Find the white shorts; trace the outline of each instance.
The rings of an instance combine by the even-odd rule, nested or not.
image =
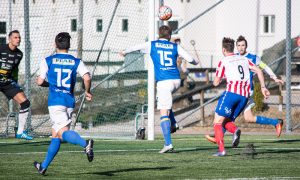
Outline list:
[[[157,92],[157,109],[171,109],[172,107],[172,92],[173,92],[179,88],[180,84],[180,79],[173,79],[175,80],[170,80],[158,81],[157,84],[157,88],[156,86]]]
[[[72,122],[71,117],[73,110],[73,108],[68,108],[64,106],[49,106],[48,109],[49,109],[50,119],[52,126],[53,130],[54,128],[55,132],[57,132],[62,128],[69,125]]]

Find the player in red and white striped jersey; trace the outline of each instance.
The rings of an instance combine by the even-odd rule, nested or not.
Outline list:
[[[228,55],[219,62],[218,67],[216,72],[216,76],[220,78],[224,78],[226,77],[227,82],[227,86],[226,91],[227,91],[247,97],[249,96],[250,86],[250,71],[249,66],[251,67],[255,65],[247,59],[247,58],[236,55],[233,53],[229,53]],[[225,68],[226,66],[226,70],[225,72]]]
[[[246,58],[242,56],[236,55],[233,53],[234,49],[234,40],[229,38],[223,38],[222,45],[222,52],[225,57],[220,61],[216,72],[216,76],[214,82],[214,86],[218,86],[224,77],[226,78],[227,86],[225,91],[220,98],[217,106],[215,111],[214,126],[215,135],[216,141],[219,147],[219,151],[213,156],[222,156],[226,155],[224,144],[224,137],[223,126],[228,132],[234,133],[234,137],[233,146],[239,142],[241,131],[237,128],[233,122],[235,119],[242,111],[246,105],[250,94],[250,71],[251,71],[257,74],[260,82],[262,85],[262,93],[266,99],[270,93],[264,86],[264,79],[262,71],[255,65]]]

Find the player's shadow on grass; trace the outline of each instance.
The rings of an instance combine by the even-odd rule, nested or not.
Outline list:
[[[300,142],[300,139],[292,139],[290,140],[277,140],[270,143],[289,143]]]
[[[172,169],[172,167],[154,167],[152,168],[132,168],[122,169],[111,171],[98,172],[86,173],[83,174],[91,174],[100,175],[109,176],[113,176],[118,173],[126,172],[139,171],[155,170],[160,170],[158,171]]]

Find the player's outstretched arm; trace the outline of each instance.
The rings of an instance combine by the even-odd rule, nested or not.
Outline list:
[[[179,56],[180,56],[188,62],[194,65],[197,65],[200,61],[201,60],[195,59],[191,56],[190,55],[190,54],[185,51],[179,44],[178,46],[178,52]]]
[[[261,61],[259,61],[261,62],[257,65],[264,70],[276,83],[284,84],[284,82],[285,81],[278,79],[276,75],[268,65]]]
[[[257,67],[256,65],[252,64],[252,66],[249,66],[250,70],[255,73],[257,74],[259,81],[261,85],[261,89],[262,93],[266,99],[267,98],[268,98],[270,94],[270,93],[266,87],[265,88],[264,76],[262,70]]]
[[[91,78],[89,73],[87,73],[82,76],[84,82],[85,90],[86,100],[91,101],[92,99],[92,95],[90,91],[91,87]]]
[[[130,48],[128,48],[120,52],[119,51],[119,55],[123,57],[127,55],[126,54],[136,51],[141,51],[143,53],[149,53],[150,49],[150,42],[145,42],[147,43],[137,45]]]

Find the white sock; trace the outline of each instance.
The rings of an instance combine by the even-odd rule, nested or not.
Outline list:
[[[22,134],[23,133],[26,122],[28,116],[28,112],[24,112],[26,113],[19,113],[19,118],[18,129],[17,134]]]

